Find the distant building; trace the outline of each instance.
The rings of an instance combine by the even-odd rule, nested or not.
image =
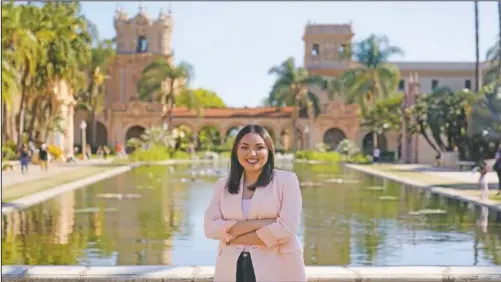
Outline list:
[[[159,103],[139,101],[136,86],[144,67],[162,57],[174,65],[171,46],[171,37],[174,27],[172,14],[161,12],[157,19],[152,19],[142,8],[133,18],[129,18],[126,13],[118,8],[114,20],[117,42],[117,56],[110,66],[109,77],[105,80],[106,94],[105,110],[97,117],[97,136],[96,145],[112,145],[118,142],[124,144],[130,138],[139,137],[146,128],[153,126],[162,126],[162,108]],[[292,128],[296,130],[296,148],[301,149],[313,148],[316,144],[324,142],[334,149],[343,138],[353,139],[361,147],[370,147],[372,143],[371,133],[360,128],[359,105],[346,105],[340,100],[328,101],[326,93],[319,89],[310,89],[319,96],[321,103],[321,113],[316,119],[308,118],[304,110],[300,113],[297,122],[292,123],[293,107],[284,107],[279,109],[272,107],[211,109],[205,109],[201,117],[196,111],[179,108],[174,109],[173,127],[183,125],[191,129],[195,138],[203,127],[209,126],[216,127],[221,137],[221,144],[236,129],[248,123],[257,123],[266,127],[275,140],[278,148],[290,149],[292,145]],[[357,64],[353,61],[343,58],[342,53],[352,45],[353,32],[351,24],[333,24],[327,25],[307,24],[303,38],[304,42],[304,65],[311,74],[322,76],[326,78],[337,76]],[[474,87],[475,63],[446,62],[393,62],[400,68],[402,81],[399,86],[401,92],[407,91],[409,75],[419,73],[421,92],[429,92],[433,87],[448,86],[456,90]],[[398,150],[398,141],[395,135],[382,136],[379,146],[383,150]],[[80,121],[87,118],[87,113],[80,111],[75,116],[75,128],[79,127]],[[81,133],[79,129],[75,131],[75,143],[81,143]],[[87,138],[90,143],[90,128],[90,124],[87,128]],[[434,154],[430,159],[434,161]]]
[[[341,55],[354,46],[352,41],[354,34],[351,24],[314,24],[308,23],[303,37],[304,45],[304,66],[310,74],[322,76],[327,79],[338,76],[356,66],[356,62]],[[463,89],[474,89],[475,81],[475,62],[408,62],[390,61],[399,68],[401,79],[397,90],[401,92],[409,92],[410,76],[418,73],[419,79],[416,83],[420,93],[430,93],[433,89],[446,86],[455,91],[459,91]],[[419,162],[430,163],[435,162],[435,153],[419,135],[413,145],[418,147],[409,149],[414,152],[419,151]],[[382,149],[398,150],[398,140],[394,133],[382,138]],[[372,143],[371,133],[363,129],[357,135],[358,144],[362,147],[370,147]],[[329,104],[326,92],[314,88],[310,90],[318,95],[322,104]]]

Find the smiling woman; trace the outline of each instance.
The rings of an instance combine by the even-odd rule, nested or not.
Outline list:
[[[229,177],[222,178],[217,182],[212,199],[205,213],[204,228],[206,237],[220,241],[217,257],[214,281],[234,281],[241,282],[270,281],[306,281],[302,248],[296,235],[298,230],[302,211],[302,198],[296,173],[274,169],[274,149],[272,140],[268,132],[260,125],[247,125],[240,130],[236,136],[231,155],[231,167]]]

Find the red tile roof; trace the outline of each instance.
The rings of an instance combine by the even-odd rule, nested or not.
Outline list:
[[[263,107],[249,108],[245,107],[243,108],[209,108],[201,110],[201,115],[205,118],[233,118],[241,117],[239,118],[266,117],[271,117],[275,118],[280,117],[290,117],[294,109],[293,107]],[[173,111],[174,117],[197,117],[197,111],[184,108],[176,107]]]

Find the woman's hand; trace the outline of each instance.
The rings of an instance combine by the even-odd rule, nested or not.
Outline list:
[[[258,237],[255,231],[252,232],[248,233],[247,233],[237,237],[228,242],[227,245],[258,245],[263,246],[265,245],[263,241]]]
[[[228,233],[234,238],[257,230],[264,226],[274,223],[277,220],[273,219],[255,219],[251,220],[246,220],[237,222],[234,226],[232,226]]]

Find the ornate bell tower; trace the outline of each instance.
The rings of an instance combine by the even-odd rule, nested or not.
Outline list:
[[[347,24],[313,24],[308,22],[305,28],[305,32],[303,37],[304,45],[304,67],[308,70],[309,74],[323,77],[329,79],[338,76],[350,68],[351,62],[352,39],[354,35],[351,23]],[[309,90],[317,95],[323,113],[327,113],[330,102],[326,91],[317,86],[312,86]]]
[[[122,8],[117,9],[114,21],[114,26],[116,31],[117,45],[117,54],[151,53],[167,55],[171,53],[171,37],[173,26],[173,21],[171,16],[171,12],[165,13],[161,11],[157,20],[152,20],[146,12],[144,8],[140,6],[138,14],[130,20]]]
[[[305,29],[305,33],[303,37],[304,45],[304,67],[310,71],[318,69],[346,68],[351,60],[351,53],[352,39],[354,35],[351,23],[347,24],[316,24],[308,23]]]
[[[172,53],[171,44],[171,37],[173,29],[173,23],[172,14],[170,10],[166,13],[162,10],[157,19],[151,19],[144,7],[140,6],[138,12],[133,18],[129,18],[123,8],[117,8],[114,20],[114,25],[116,32],[116,56],[110,67],[110,76],[107,80],[106,91],[107,98],[106,100],[108,108],[120,108],[131,101],[138,99],[137,90],[137,82],[141,77],[143,69],[148,65],[154,61],[163,58],[173,65],[174,59],[170,54]]]

